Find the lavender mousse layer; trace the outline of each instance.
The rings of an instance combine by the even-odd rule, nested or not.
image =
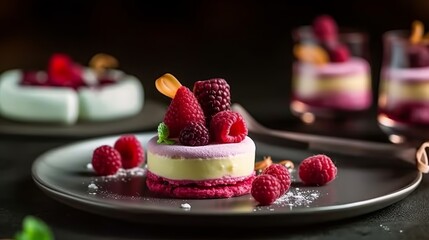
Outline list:
[[[296,100],[312,106],[316,103],[318,107],[326,107],[347,110],[363,110],[371,106],[372,100],[370,68],[366,60],[359,58],[352,58],[348,61],[339,63],[329,63],[319,66],[313,64],[298,62],[294,63],[293,93],[295,101]]]
[[[201,146],[166,145],[157,143],[157,137],[153,137],[147,144],[147,165],[148,171],[157,176],[171,180],[181,180],[190,182],[195,181],[209,180],[231,178],[246,178],[254,174],[255,152],[256,149],[255,144],[251,138],[247,137],[240,143],[216,144]]]

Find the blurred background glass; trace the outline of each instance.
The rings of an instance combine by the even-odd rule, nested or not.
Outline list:
[[[0,5],[0,72],[13,68],[36,69],[45,69],[47,61],[53,52],[62,52],[68,54],[79,63],[86,64],[95,53],[106,52],[116,57],[122,70],[136,75],[143,83],[148,97],[168,103],[167,99],[155,89],[154,80],[166,72],[174,74],[184,85],[191,86],[195,81],[215,77],[225,77],[231,86],[232,101],[241,103],[262,122],[269,126],[299,129],[290,111],[292,66],[293,60],[291,30],[312,22],[315,16],[328,13],[342,26],[365,30],[367,34],[372,73],[372,87],[374,96],[378,95],[378,87],[382,58],[382,33],[392,29],[408,29],[411,22],[416,19],[429,24],[429,0],[394,1],[384,0],[374,1],[370,0],[290,1],[254,1],[240,0],[176,1],[167,3],[163,1],[117,0],[94,1],[76,0],[55,1],[51,0],[1,0]],[[365,126],[345,125],[346,133],[356,131],[351,136],[365,135],[370,138],[377,138],[377,126],[368,127],[366,122]],[[332,128],[317,127],[300,130],[332,135]],[[373,103],[369,119],[376,123],[376,104]]]
[[[382,130],[388,134],[391,140],[395,142],[412,141],[422,141],[427,139],[429,135],[429,43],[426,39],[421,39],[416,42],[411,39],[412,32],[408,30],[396,30],[386,32],[383,39],[384,55],[380,76],[380,81],[378,121]]]
[[[334,119],[354,117],[356,113],[360,113],[369,109],[372,104],[372,97],[371,68],[368,61],[369,52],[367,39],[369,38],[366,33],[350,29],[345,30],[339,27],[338,34],[338,39],[332,40],[323,40],[316,36],[314,26],[303,26],[294,30],[292,35],[294,40],[294,51],[296,59],[293,64],[292,73],[292,98],[290,107],[292,112],[306,123],[311,123],[318,118],[325,118]],[[316,51],[321,51],[319,54],[327,55],[324,63],[313,63],[298,58],[306,56],[297,56],[297,51],[301,51],[300,55],[307,54],[312,55]],[[341,50],[346,51],[346,56],[338,56]],[[297,50],[297,48],[311,48],[307,50]],[[317,19],[325,18],[327,16],[319,16]]]

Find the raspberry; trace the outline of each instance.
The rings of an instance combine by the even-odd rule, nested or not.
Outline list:
[[[422,67],[426,67],[429,66],[429,51],[425,46],[419,45],[412,45],[407,49],[408,51],[408,62],[409,62],[408,66],[414,68]]]
[[[191,146],[198,146],[207,145],[209,142],[209,132],[207,128],[204,124],[195,122],[190,122],[185,128],[181,130],[179,138],[180,143],[184,145]]]
[[[313,29],[314,33],[318,38],[319,40],[323,42],[328,41],[336,41],[338,37],[338,29],[337,25],[335,21],[331,16],[327,15],[321,15],[314,20],[313,25]]]
[[[242,141],[248,135],[248,130],[245,121],[239,113],[230,111],[223,111],[214,115],[210,123],[210,133],[213,138],[215,142],[222,143],[237,143]]]
[[[335,179],[337,172],[337,168],[329,157],[325,155],[320,154],[309,157],[305,159],[300,163],[298,171],[299,171],[299,176],[303,183],[307,185],[315,185],[319,186],[324,185],[331,181]]]
[[[209,124],[212,116],[221,111],[230,110],[231,99],[230,98],[230,87],[224,79],[220,78],[198,81],[194,83],[193,91],[204,112],[206,119],[207,124]]]
[[[24,71],[23,74],[21,83],[22,85],[41,86],[46,86],[47,84],[47,76],[46,72],[42,71]]]
[[[280,195],[281,189],[281,185],[278,179],[275,177],[271,175],[266,174],[262,174],[257,176],[252,183],[251,192],[252,197],[262,205],[268,205],[274,202]]]
[[[185,126],[191,122],[196,122],[200,123],[205,124],[205,117],[202,109],[200,105],[194,95],[190,90],[190,89],[182,85],[177,91],[175,96],[171,102],[164,117],[164,123],[168,126],[169,130],[169,137],[172,138],[178,137],[180,132]]]
[[[280,196],[281,196],[287,191],[288,191],[291,185],[291,178],[290,174],[288,170],[284,165],[278,164],[271,164],[270,166],[265,169],[262,173],[262,174],[266,174],[271,175],[277,178],[278,179],[281,186],[280,192]]]
[[[68,87],[76,89],[81,86],[85,85],[82,78],[82,71],[80,67],[74,63],[70,57],[64,54],[55,54],[51,56],[49,61],[48,72],[48,79],[49,85],[53,86],[64,87]]]
[[[330,57],[330,61],[333,62],[344,62],[348,60],[350,56],[350,54],[349,50],[346,46],[342,44],[338,44],[338,45],[328,51]]]
[[[128,169],[137,167],[144,163],[144,150],[141,144],[137,138],[133,135],[124,135],[120,137],[119,137],[115,143],[114,148],[120,153],[122,161],[122,166],[124,169]]]
[[[115,149],[112,147],[107,145],[103,145],[95,149],[93,153],[92,160],[92,164],[93,168],[98,175],[102,175],[102,176],[115,174],[121,166],[121,156],[119,152]]]

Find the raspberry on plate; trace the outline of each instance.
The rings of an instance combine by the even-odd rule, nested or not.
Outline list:
[[[251,192],[252,197],[262,205],[267,205],[271,204],[280,196],[281,188],[282,188],[280,183],[278,179],[272,175],[264,174],[257,176],[252,183]]]
[[[121,135],[116,141],[114,145],[114,148],[120,153],[122,161],[122,166],[124,169],[128,169],[137,167],[144,163],[144,150],[139,140],[133,135]]]
[[[195,122],[190,122],[185,128],[181,130],[179,138],[180,143],[184,145],[191,146],[198,146],[207,145],[209,142],[209,132],[207,128],[204,124]]]
[[[305,159],[300,163],[298,171],[300,178],[304,184],[309,185],[314,185],[319,186],[324,185],[333,180],[334,180],[337,174],[337,169],[335,165],[332,161],[328,156],[321,154],[311,156]]]
[[[193,91],[195,95],[203,110],[206,117],[207,124],[209,124],[212,116],[219,112],[226,110],[230,110],[231,99],[230,96],[230,87],[228,83],[224,79],[220,78],[215,78],[207,80],[199,81],[194,83]]]
[[[265,169],[262,173],[262,174],[266,174],[271,175],[277,178],[278,179],[280,184],[281,184],[280,195],[281,196],[286,192],[288,191],[291,185],[291,177],[289,172],[287,168],[283,165],[276,163],[272,164]]]
[[[223,111],[214,115],[210,123],[210,133],[215,142],[222,143],[237,143],[242,141],[248,135],[248,130],[245,121],[239,113],[230,111]]]
[[[196,122],[200,123],[205,124],[205,117],[202,109],[200,105],[194,95],[190,90],[190,89],[182,85],[177,91],[168,108],[164,118],[164,123],[168,126],[169,130],[169,137],[174,138],[179,136],[181,130],[187,125],[191,122]]]
[[[122,165],[121,162],[121,156],[119,152],[117,150],[110,146],[106,145],[102,145],[94,150],[92,158],[92,164],[93,168],[97,174],[101,176],[112,175],[116,173]]]

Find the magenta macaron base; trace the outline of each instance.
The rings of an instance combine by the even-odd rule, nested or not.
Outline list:
[[[147,174],[146,184],[150,191],[161,196],[176,198],[192,198],[196,199],[213,198],[227,198],[244,195],[250,193],[252,183],[255,177],[254,174],[246,177],[232,178],[227,178],[208,180],[195,181],[185,180],[172,180],[161,177],[148,171]]]

